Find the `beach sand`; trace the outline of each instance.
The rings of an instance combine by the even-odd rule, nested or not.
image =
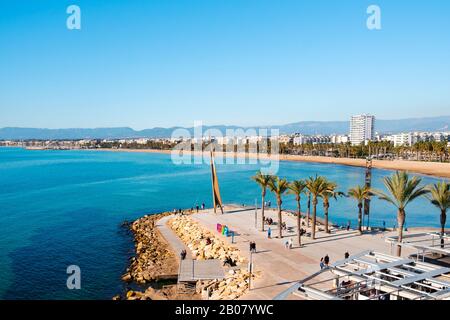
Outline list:
[[[450,179],[450,163],[426,162],[399,160],[373,160],[372,166],[379,169],[398,170]],[[312,162],[317,163],[323,163],[344,165],[361,167],[365,167],[366,163],[365,159],[337,158],[318,156],[281,155],[280,155],[278,160],[285,161]],[[275,159],[266,154],[258,154],[250,153],[246,154],[242,153],[231,153],[215,152],[215,157],[225,157],[246,158]],[[133,149],[95,149],[101,151],[124,152],[162,153],[169,154],[173,151],[170,150]],[[202,152],[183,152],[186,154],[201,155]],[[209,157],[209,152],[202,153],[205,157]]]

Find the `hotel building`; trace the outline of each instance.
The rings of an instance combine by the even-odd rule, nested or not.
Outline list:
[[[367,115],[362,115],[351,116],[350,127],[350,140],[353,145],[359,145],[366,142],[374,139],[374,129],[375,117],[372,115]]]

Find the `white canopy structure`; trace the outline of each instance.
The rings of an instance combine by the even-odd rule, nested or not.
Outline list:
[[[340,299],[355,300],[443,300],[450,300],[450,268],[393,256],[372,251],[365,251],[352,256],[347,259],[339,261],[304,279],[276,297],[277,300],[286,299],[291,293],[303,299],[321,300]]]
[[[418,259],[421,255],[423,261],[427,254],[438,254],[446,256],[450,256],[450,236],[447,234],[442,235],[439,233],[417,233],[403,236],[403,241],[400,243],[398,243],[398,237],[396,236],[387,237],[385,241],[391,244],[391,251],[394,246],[400,245],[400,246],[413,248],[417,251],[417,255]],[[441,240],[444,242],[441,245]]]

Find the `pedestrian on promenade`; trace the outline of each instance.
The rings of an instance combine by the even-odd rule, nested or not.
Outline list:
[[[180,254],[180,256],[181,260],[185,260],[186,256],[186,254],[187,254],[185,249],[183,249]]]
[[[271,239],[271,231],[272,231],[270,227],[269,226],[267,233],[269,239]]]
[[[197,214],[199,211],[199,207],[200,206],[196,205],[196,210]]]
[[[329,263],[329,259],[330,260],[328,255],[325,256],[323,261],[326,267],[328,267]]]
[[[250,243],[250,252],[255,253],[256,253],[256,243],[252,241]]]
[[[288,246],[290,250],[291,248],[292,250],[293,245],[293,241],[291,237],[289,240]]]
[[[345,259],[348,259],[349,257],[349,253],[347,252],[346,251],[344,255]]]
[[[201,208],[203,211],[205,209],[205,205],[206,204],[202,203]]]
[[[324,269],[325,266],[323,260],[324,260],[323,256],[320,260],[320,265],[319,263],[321,271],[323,269]]]

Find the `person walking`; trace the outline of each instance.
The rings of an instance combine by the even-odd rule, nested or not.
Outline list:
[[[291,237],[289,240],[288,247],[290,249],[292,249],[293,245],[293,241]]]
[[[250,252],[252,253],[256,253],[256,243],[253,241],[251,241],[250,244]]]
[[[267,233],[269,239],[271,239],[271,231],[272,231],[270,227],[269,226]]]
[[[328,267],[329,265],[329,260],[330,260],[328,255],[327,254],[324,258],[323,262],[324,262],[325,267]]]
[[[348,259],[349,257],[349,253],[347,252],[346,251],[344,255],[345,259]]]
[[[206,204],[202,203],[201,208],[203,211],[205,209],[205,205]]]
[[[321,270],[324,269],[325,265],[324,264],[324,259],[323,256],[320,260],[320,265],[319,263],[320,267]]]
[[[197,214],[199,211],[199,207],[200,206],[196,205],[196,210]]]

